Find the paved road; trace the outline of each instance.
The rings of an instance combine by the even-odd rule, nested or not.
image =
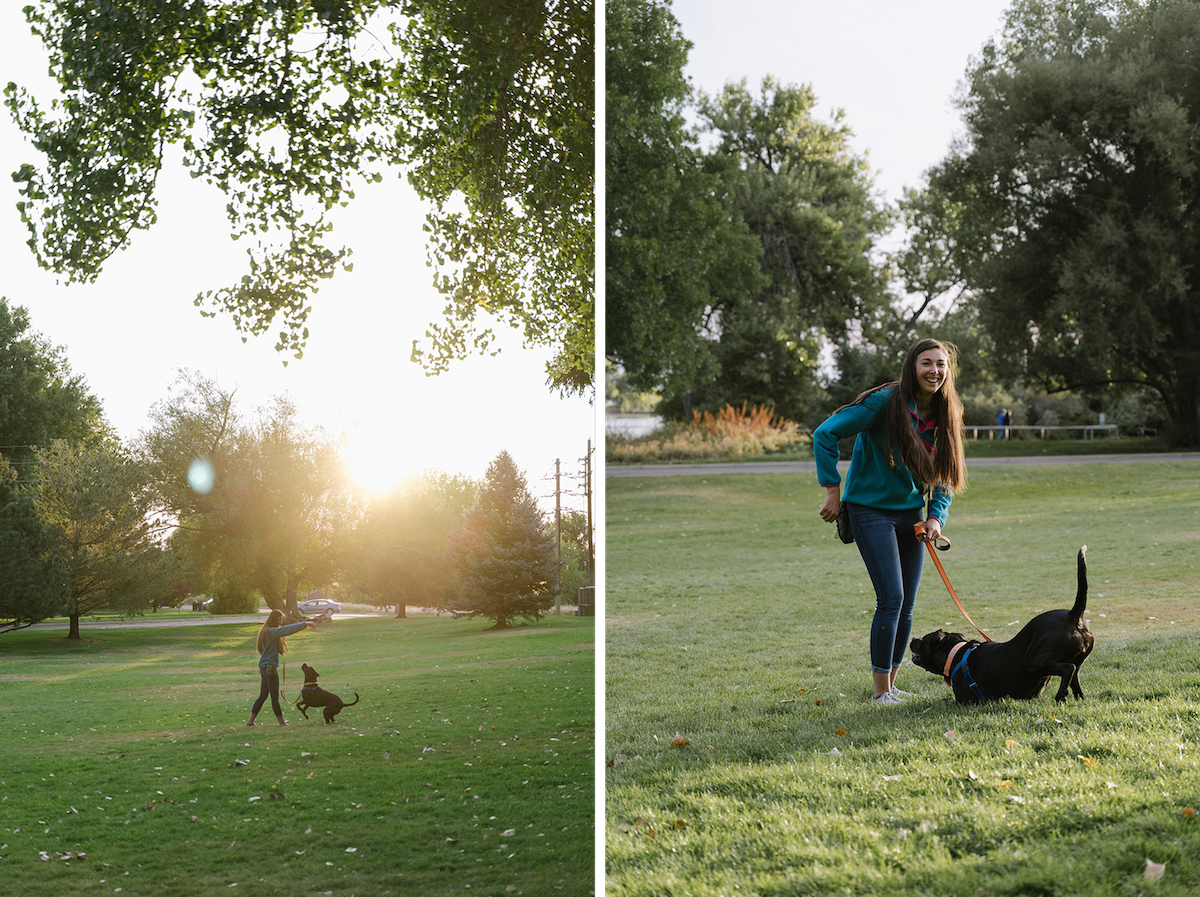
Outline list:
[[[605,477],[650,477],[729,474],[734,473],[783,473],[816,472],[815,462],[784,462],[748,461],[699,464],[620,465],[606,465]],[[1176,453],[1041,456],[967,459],[968,468],[989,466],[1124,463],[1155,461],[1200,461],[1200,452],[1180,452]],[[843,469],[848,466],[848,462],[840,462]]]
[[[250,623],[261,624],[265,618],[263,615],[213,615],[206,612],[197,612],[194,617],[180,617],[158,620],[145,616],[127,620],[90,620],[84,617],[80,622],[81,630],[128,628],[165,628],[200,625],[238,623]],[[67,622],[37,623],[24,629],[30,630],[69,630]],[[347,619],[382,615],[342,613],[335,613],[332,620]]]

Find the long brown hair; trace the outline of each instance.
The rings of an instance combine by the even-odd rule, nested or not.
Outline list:
[[[268,629],[280,626],[283,622],[283,615],[280,610],[274,609],[270,613],[258,633],[256,643],[257,650],[261,654],[265,647],[267,637],[266,633]],[[285,638],[281,637],[277,639],[279,647],[279,653],[287,653],[287,650]]]
[[[958,352],[952,343],[927,338],[918,341],[908,350],[899,381],[892,381],[862,393],[852,404],[858,404],[869,395],[882,389],[896,387],[887,400],[884,410],[890,465],[895,468],[895,450],[898,445],[902,462],[916,480],[929,487],[941,485],[957,494],[966,488],[967,478],[962,439],[963,407],[955,386]],[[936,421],[936,443],[932,457],[911,423],[909,409],[918,392],[916,361],[921,354],[935,348],[947,353],[946,379],[930,400],[929,417]]]

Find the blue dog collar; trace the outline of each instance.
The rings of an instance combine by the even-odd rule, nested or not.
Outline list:
[[[977,643],[968,646],[952,670],[949,678],[951,682],[961,673],[965,684],[980,703],[987,702],[987,697],[971,675],[967,663],[970,654],[978,647]]]

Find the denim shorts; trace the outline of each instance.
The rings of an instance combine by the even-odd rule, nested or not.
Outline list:
[[[876,596],[876,609],[870,632],[870,649],[871,669],[875,672],[888,672],[900,666],[907,654],[912,628],[913,609],[923,570],[924,546],[915,536],[914,524],[924,520],[923,508],[892,512],[849,502],[849,513],[857,545],[871,580]]]

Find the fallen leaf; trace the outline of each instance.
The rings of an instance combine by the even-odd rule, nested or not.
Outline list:
[[[954,741],[958,740],[958,735],[955,730],[951,729],[944,733],[945,738],[950,741]]]
[[[1165,864],[1154,863],[1147,858],[1144,876],[1147,880],[1153,881],[1161,879],[1165,873]]]
[[[505,830],[501,833],[502,837],[514,836],[516,833],[515,827],[514,829],[509,829]]]
[[[1184,807],[1182,810],[1183,814],[1191,818],[1196,818],[1196,813],[1192,808],[1188,807]]]
[[[685,737],[677,735],[669,744],[669,748],[680,748],[689,744],[689,740]]]
[[[901,775],[896,775],[885,775],[882,777],[884,781],[901,781]]]
[[[975,781],[979,781],[979,776],[972,770],[968,770],[967,775],[968,779]]]
[[[1087,764],[1093,764],[1095,761],[1091,758],[1081,755],[1077,755],[1078,759]]]
[[[672,825],[673,828],[687,828],[687,822],[681,819],[677,819]]]
[[[841,727],[839,727],[834,729],[834,734],[841,736],[848,736],[847,730]]]

